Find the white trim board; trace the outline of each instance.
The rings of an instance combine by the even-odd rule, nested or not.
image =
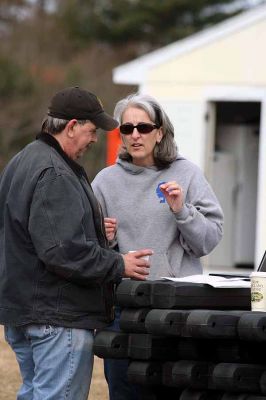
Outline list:
[[[255,268],[257,268],[262,255],[265,250],[266,240],[266,209],[265,205],[266,193],[265,185],[266,169],[266,158],[265,154],[266,144],[266,87],[255,88],[257,87],[220,86],[207,86],[203,93],[203,101],[207,103],[210,102],[221,101],[260,102],[261,104],[260,138],[259,148],[258,171],[258,182],[257,205],[256,233],[255,252]]]
[[[227,100],[234,101],[242,101],[246,102],[253,101],[266,102],[266,87],[242,86],[241,87],[237,86],[205,86],[203,92],[203,100],[206,101],[229,101]]]

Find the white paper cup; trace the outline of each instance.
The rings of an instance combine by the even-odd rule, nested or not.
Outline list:
[[[149,261],[149,257],[151,256],[148,255],[146,256],[139,257],[147,261]],[[135,250],[131,251],[128,251],[128,253],[133,253],[137,251]]]
[[[257,311],[266,312],[266,272],[252,272],[250,276],[251,280],[251,310],[253,311]]]

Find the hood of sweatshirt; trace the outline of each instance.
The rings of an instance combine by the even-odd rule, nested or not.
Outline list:
[[[146,169],[157,170],[159,169],[155,166],[140,166],[136,165],[131,162],[126,161],[122,160],[119,158],[117,158],[116,163],[120,166],[126,171],[132,174],[132,175],[136,175],[141,173]],[[176,161],[180,160],[184,160],[185,158],[180,155],[178,155],[176,159]]]

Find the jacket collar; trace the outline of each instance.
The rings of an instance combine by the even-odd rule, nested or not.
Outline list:
[[[43,131],[36,136],[36,140],[40,140],[52,147],[54,148],[65,161],[73,171],[79,178],[84,177],[89,182],[87,175],[83,167],[81,166],[73,160],[65,153],[57,140],[50,134]]]

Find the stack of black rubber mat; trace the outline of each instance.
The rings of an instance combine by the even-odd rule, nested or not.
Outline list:
[[[94,349],[97,356],[104,358],[129,359],[128,377],[131,382],[140,385],[143,400],[179,400],[205,400],[209,399],[230,400],[258,400],[266,399],[266,312],[250,312],[250,288],[214,288],[208,285],[192,283],[180,283],[169,281],[147,281],[143,282],[126,279],[117,287],[117,303],[122,309],[120,323],[121,333],[104,330],[96,335]]]

